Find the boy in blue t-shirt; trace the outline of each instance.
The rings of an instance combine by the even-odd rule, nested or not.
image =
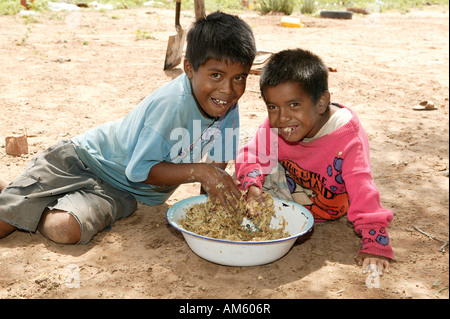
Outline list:
[[[183,183],[200,182],[203,189],[213,200],[217,199],[231,210],[235,208],[241,194],[234,181],[224,170],[228,161],[236,157],[239,124],[238,101],[245,91],[246,79],[256,54],[255,41],[250,27],[238,17],[216,12],[196,21],[188,33],[186,54],[183,74],[153,92],[125,117],[96,127],[67,141],[62,141],[40,153],[28,163],[24,173],[7,186],[0,179],[0,238],[7,236],[17,228],[33,232],[38,230],[46,237],[58,243],[88,243],[95,234],[110,226],[118,219],[129,216],[137,209],[137,200],[149,205],[157,205],[165,202],[178,186]],[[206,156],[206,162],[199,161]]]

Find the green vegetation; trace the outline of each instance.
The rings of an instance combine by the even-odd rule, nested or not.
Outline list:
[[[18,0],[1,0],[0,3],[0,15],[13,15],[19,12],[19,11],[23,9],[24,8],[20,5],[20,1]]]
[[[265,14],[273,12],[278,12],[283,13],[287,15],[289,15],[293,12],[295,0],[257,0],[257,4],[258,4],[257,10],[261,12],[263,14]]]
[[[263,14],[271,12],[281,12],[288,14],[295,12],[306,14],[312,14],[317,13],[321,10],[344,10],[347,8],[366,8],[382,12],[391,11],[408,12],[414,8],[420,9],[434,5],[443,6],[445,10],[448,10],[449,0],[352,0],[348,1],[342,0],[248,0],[248,3],[255,3],[254,8]],[[205,0],[205,9],[210,12],[219,9],[228,12],[239,12],[244,10],[243,0]],[[103,4],[111,4],[118,9],[127,9],[141,6],[146,2],[151,0],[95,0]],[[0,15],[13,15],[24,9],[20,4],[20,0],[0,0]],[[30,9],[36,11],[46,11],[49,0],[36,0],[30,4]],[[152,7],[167,8],[175,8],[174,0],[154,0]],[[182,10],[194,10],[194,0],[182,0]],[[94,0],[64,0],[64,2],[73,4],[88,3]],[[52,0],[56,2],[63,0]]]
[[[314,13],[315,9],[315,0],[301,0],[300,3],[300,7],[301,13],[306,14],[310,14]]]
[[[30,33],[31,33],[31,27],[29,27],[31,26],[27,27],[27,30],[24,35],[21,39],[19,42],[19,40],[15,40],[14,43],[19,46],[24,45],[25,45],[26,42],[28,38]]]
[[[30,9],[38,12],[42,12],[48,9],[48,1],[50,0],[34,0],[34,1],[28,4]],[[28,2],[30,2],[29,0]]]
[[[12,15],[16,14],[25,8],[21,5],[21,4],[20,0],[0,0],[0,16],[3,15]],[[32,3],[28,3],[31,10],[38,11],[45,11],[47,8],[47,4],[49,0],[36,0]]]
[[[145,40],[149,39],[156,40],[158,39],[150,33],[149,32],[138,29],[136,32],[135,37],[136,41],[141,40]]]

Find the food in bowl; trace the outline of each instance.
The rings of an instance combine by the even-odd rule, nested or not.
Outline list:
[[[179,220],[178,224],[186,230],[202,236],[232,241],[257,241],[272,240],[289,237],[289,232],[285,232],[285,219],[281,217],[281,224],[276,227],[271,226],[272,218],[276,218],[276,214],[272,196],[268,193],[263,194],[266,204],[264,207],[254,202],[253,205],[258,205],[261,212],[257,217],[247,218],[248,204],[243,195],[238,205],[238,212],[231,213],[224,208],[219,201],[213,203],[209,198],[204,202],[195,204],[188,208],[184,217]]]

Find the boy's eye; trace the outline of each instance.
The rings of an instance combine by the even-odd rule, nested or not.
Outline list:
[[[271,104],[267,105],[267,109],[269,110],[273,110],[277,108],[276,105],[269,105]]]
[[[221,74],[217,73],[213,73],[212,75],[211,73],[211,77],[214,79],[220,79],[221,78]]]
[[[236,81],[240,83],[245,82],[246,78],[245,76],[241,75],[240,76],[236,76],[235,79]]]
[[[294,102],[290,104],[290,107],[296,107],[300,104],[298,103]]]

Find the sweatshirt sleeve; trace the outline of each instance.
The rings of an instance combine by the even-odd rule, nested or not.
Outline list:
[[[239,187],[243,190],[247,190],[251,185],[256,186],[261,189],[266,175],[270,174],[271,171],[277,167],[278,159],[278,135],[275,129],[270,128],[270,124],[267,118],[264,123],[259,127],[255,135],[249,143],[240,148],[235,163],[236,177],[240,183]]]
[[[379,192],[371,176],[369,149],[368,141],[364,131],[359,136],[360,141],[351,145],[347,155],[343,164],[343,177],[349,197],[350,205],[347,214],[349,221],[353,223],[355,232],[361,235],[362,239],[360,252],[368,253],[393,259],[393,252],[390,243],[390,239],[386,228],[393,218],[393,211],[381,207]]]

